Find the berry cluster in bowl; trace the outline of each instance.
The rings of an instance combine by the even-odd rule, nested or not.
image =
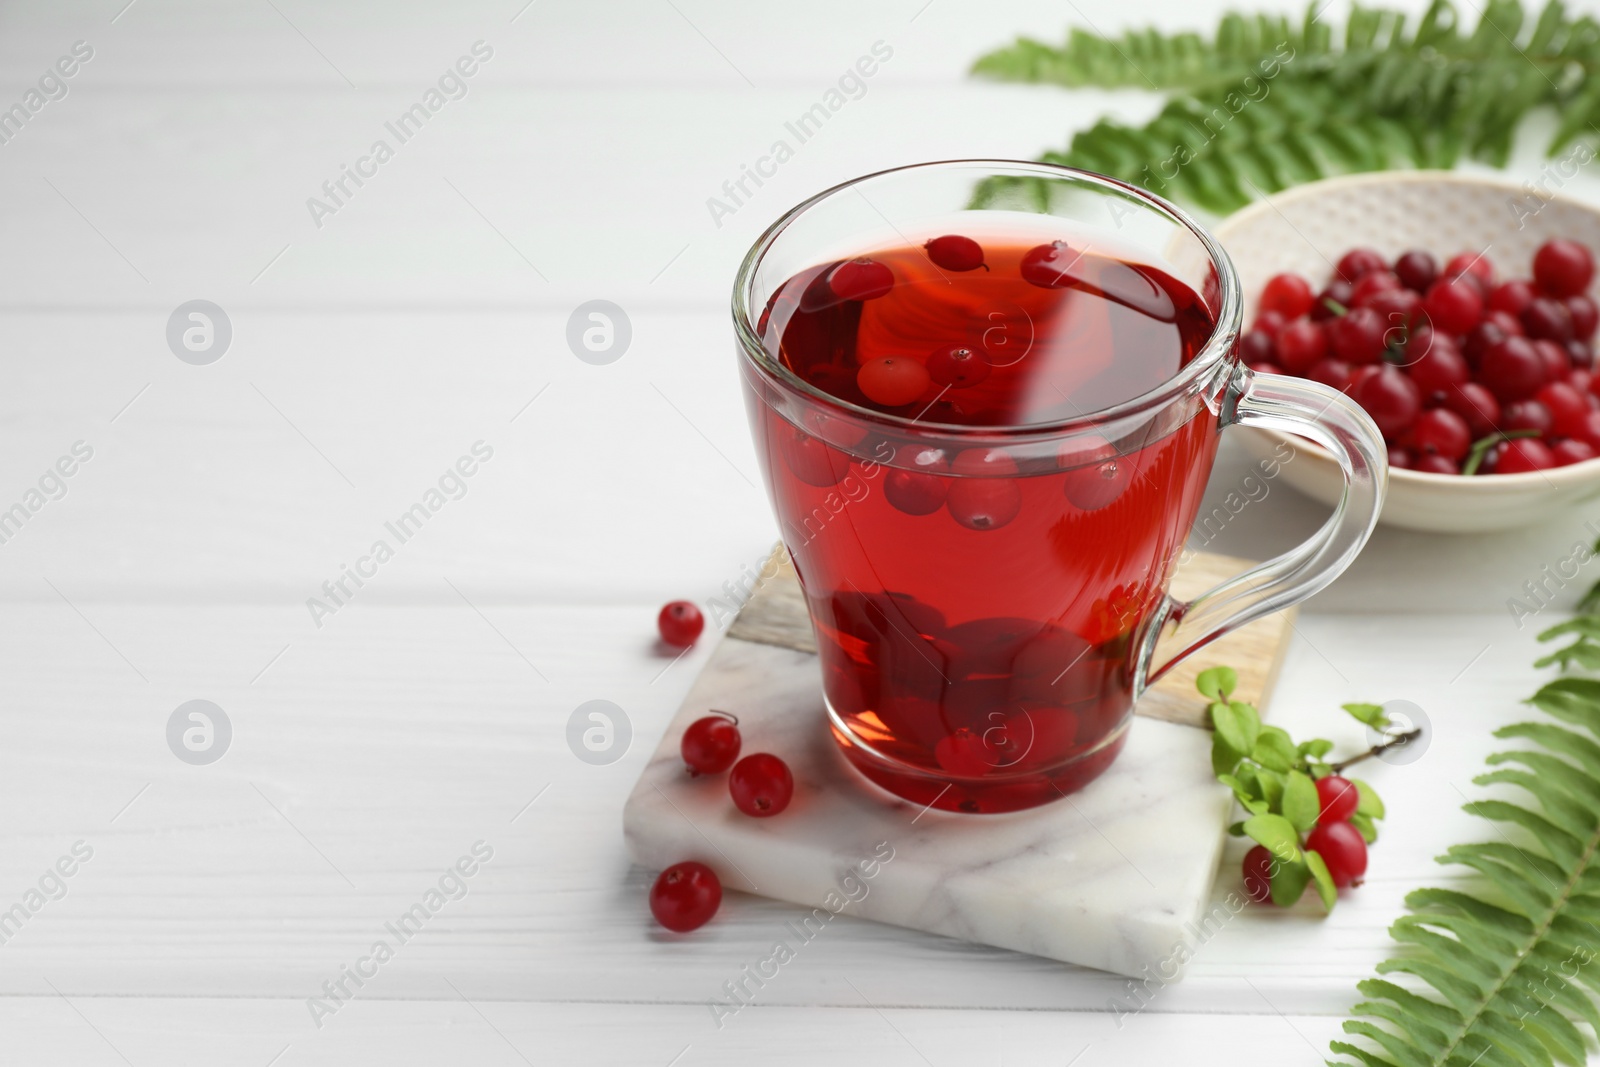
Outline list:
[[[1459,253],[1441,268],[1429,252],[1411,249],[1390,262],[1373,249],[1355,248],[1341,256],[1329,281],[1319,292],[1300,274],[1277,274],[1264,285],[1253,327],[1240,338],[1240,359],[1255,371],[1303,376],[1344,391],[1366,410],[1386,439],[1390,466],[1437,475],[1514,474],[1563,466],[1600,456],[1600,374],[1595,373],[1592,340],[1600,320],[1600,307],[1586,294],[1596,269],[1590,249],[1569,239],[1551,239],[1539,247],[1532,260],[1532,278],[1499,279],[1485,254]]]

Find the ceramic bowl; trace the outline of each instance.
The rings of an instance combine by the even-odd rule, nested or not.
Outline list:
[[[1267,279],[1282,271],[1298,272],[1319,286],[1333,274],[1332,262],[1357,245],[1375,248],[1390,260],[1411,247],[1430,251],[1442,262],[1461,250],[1484,251],[1502,277],[1528,277],[1535,248],[1552,236],[1569,237],[1600,251],[1600,208],[1560,197],[1551,198],[1510,182],[1461,173],[1421,171],[1346,176],[1301,186],[1242,209],[1213,228],[1238,270],[1246,297],[1245,322],[1253,322],[1255,301]],[[1380,523],[1423,531],[1463,533],[1505,529],[1536,523],[1575,503],[1600,495],[1600,458],[1541,472],[1466,477],[1392,469]],[[1280,478],[1311,497],[1331,505],[1343,494],[1343,478],[1332,456],[1311,443],[1295,439],[1296,459],[1282,466]],[[1267,430],[1239,433],[1258,458],[1268,458],[1286,437]]]

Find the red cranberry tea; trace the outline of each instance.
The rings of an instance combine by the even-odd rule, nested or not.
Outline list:
[[[1087,782],[1106,767],[1120,747],[1132,702],[1134,641],[1161,600],[1205,485],[1216,446],[1217,423],[1178,405],[1129,434],[1125,419],[1101,436],[1062,433],[1048,450],[956,445],[950,427],[1045,427],[1078,419],[1140,396],[1172,378],[1209,340],[1215,322],[1200,296],[1162,270],[1059,241],[1041,244],[980,235],[944,237],[805,269],[775,290],[757,326],[767,351],[798,377],[838,400],[920,423],[888,433],[813,436],[750,394],[759,452],[816,627],[826,695],[840,743],[860,770],[898,794],[949,809],[1002,812],[1044,803]]]

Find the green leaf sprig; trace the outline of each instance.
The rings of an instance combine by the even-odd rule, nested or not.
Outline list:
[[[1195,687],[1210,701],[1208,711],[1213,728],[1212,767],[1219,781],[1230,789],[1248,817],[1229,826],[1230,834],[1248,837],[1269,849],[1275,861],[1269,882],[1273,903],[1286,907],[1298,901],[1309,885],[1314,885],[1325,909],[1331,912],[1337,900],[1337,889],[1323,857],[1303,843],[1322,815],[1316,780],[1336,773],[1355,762],[1416,738],[1417,731],[1410,731],[1352,758],[1333,764],[1326,759],[1334,747],[1330,740],[1314,739],[1297,744],[1284,729],[1262,723],[1256,707],[1230,698],[1238,684],[1237,672],[1226,666],[1209,668],[1198,676]],[[1358,793],[1358,807],[1349,820],[1369,844],[1377,840],[1377,821],[1385,816],[1385,808],[1376,791],[1366,782],[1351,778]],[[1380,730],[1390,725],[1380,705],[1347,703],[1343,708],[1360,722]]]

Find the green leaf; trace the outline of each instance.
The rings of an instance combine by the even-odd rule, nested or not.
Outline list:
[[[1270,880],[1270,892],[1274,904],[1284,907],[1291,906],[1299,900],[1313,875],[1304,853],[1292,861],[1277,861]]]
[[[1269,849],[1275,859],[1285,863],[1299,862],[1301,854],[1299,835],[1290,821],[1282,815],[1268,813],[1256,815],[1244,822],[1244,831],[1247,836]]]
[[[1280,728],[1264,725],[1250,751],[1251,758],[1269,769],[1281,772],[1287,772],[1295,766],[1297,755],[1294,744],[1288,734]]]
[[[1381,705],[1366,703],[1348,703],[1341,705],[1343,709],[1359,721],[1374,728],[1381,729],[1388,724],[1388,719]]]
[[[1332,741],[1325,739],[1314,739],[1298,744],[1296,751],[1301,755],[1316,760],[1320,760],[1333,750],[1334,745]]]
[[[1380,819],[1385,817],[1385,808],[1376,791],[1364,781],[1352,778],[1348,779],[1357,790],[1359,797],[1356,811],[1369,816],[1374,819]]]
[[[1237,687],[1238,681],[1236,672],[1230,667],[1220,666],[1201,671],[1196,680],[1196,687],[1201,694],[1213,701],[1225,700]]]
[[[1230,749],[1241,752],[1251,752],[1255,739],[1251,734],[1246,721],[1232,705],[1220,702],[1210,704],[1211,720],[1217,736],[1225,741]]]
[[[1321,813],[1318,791],[1311,778],[1299,771],[1291,770],[1287,776],[1282,801],[1282,812],[1299,834],[1308,833],[1316,823]]]
[[[1232,790],[1238,803],[1253,814],[1259,814],[1266,813],[1270,807],[1267,801],[1259,796],[1243,782],[1231,775],[1219,775],[1218,780]]]
[[[1377,840],[1377,829],[1372,817],[1358,811],[1350,816],[1348,822],[1361,833],[1364,840],[1370,845]]]
[[[1332,911],[1337,901],[1337,888],[1323,858],[1316,851],[1308,850],[1305,854],[1306,863],[1315,885],[1318,894],[1326,910]]]
[[[1213,774],[1219,777],[1234,774],[1246,754],[1233,748],[1220,733],[1214,733],[1212,745],[1212,764]]]

